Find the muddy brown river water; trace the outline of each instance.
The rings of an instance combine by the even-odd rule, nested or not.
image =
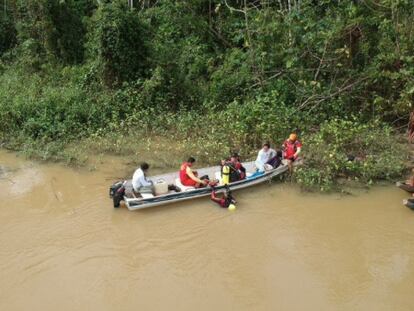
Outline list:
[[[278,310],[414,310],[414,212],[402,206],[401,201],[407,194],[392,186],[375,188],[355,196],[307,194],[288,184],[267,184],[236,193],[239,204],[235,213],[220,209],[205,199],[129,213],[125,208],[113,209],[108,196],[108,186],[123,166],[109,158],[94,171],[72,169],[50,164],[43,165],[24,160],[4,151],[0,151],[0,310]]]

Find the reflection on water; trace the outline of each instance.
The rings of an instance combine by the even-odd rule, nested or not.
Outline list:
[[[0,310],[296,310],[414,310],[414,264],[414,213],[400,204],[406,194],[394,187],[377,188],[357,196],[304,194],[291,185],[278,184],[258,186],[235,194],[239,202],[237,211],[232,213],[219,208],[205,199],[135,212],[113,208],[108,197],[108,185],[123,167],[111,158],[96,171],[74,170],[55,165],[39,165],[17,158],[12,154],[0,152],[0,188]]]

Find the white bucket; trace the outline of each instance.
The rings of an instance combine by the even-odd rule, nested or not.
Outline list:
[[[159,180],[157,180],[154,185],[154,191],[156,196],[168,193],[168,184],[164,181],[166,180],[161,179]]]

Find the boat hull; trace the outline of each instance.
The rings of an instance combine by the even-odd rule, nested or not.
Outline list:
[[[406,199],[408,200],[403,200],[403,204],[407,207],[413,210],[414,210],[414,199]]]
[[[406,191],[410,193],[414,193],[414,187],[406,184],[405,182],[397,182],[396,185],[398,187],[401,189]]]

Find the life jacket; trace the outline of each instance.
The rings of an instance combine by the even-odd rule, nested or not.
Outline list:
[[[180,171],[180,180],[183,184],[184,183],[189,180],[192,180],[188,175],[186,171],[187,171],[187,169],[188,165],[189,167],[188,162],[184,162],[181,166]]]
[[[295,142],[291,142],[289,139],[284,142],[285,152],[284,158],[287,159],[288,159],[292,158],[297,151],[297,149],[301,147],[303,145],[299,142],[301,141],[296,140]]]

